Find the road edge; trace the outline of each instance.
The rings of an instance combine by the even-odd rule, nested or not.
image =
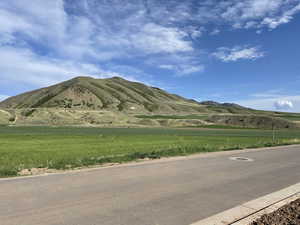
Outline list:
[[[259,211],[254,214],[240,220],[232,224],[233,225],[248,225],[252,222],[258,219],[262,216],[273,212],[277,210],[283,206],[292,202],[300,198],[300,192],[298,192],[298,193],[287,198],[274,204],[269,206],[266,208]]]
[[[261,197],[242,204],[233,208],[227,210],[202,220],[196,222],[189,225],[247,225],[264,214],[273,212],[282,206],[289,203],[294,200],[300,197],[300,183],[298,183],[285,188],[280,190]]]
[[[227,150],[212,152],[202,152],[184,156],[179,156],[165,157],[157,159],[145,160],[142,159],[123,163],[111,163],[99,165],[89,166],[88,167],[76,168],[68,170],[58,170],[58,171],[33,175],[29,175],[10,177],[0,178],[0,182],[2,181],[6,181],[19,179],[23,179],[34,178],[53,175],[63,175],[72,173],[76,173],[87,172],[97,170],[114,168],[121,167],[126,167],[141,166],[149,164],[166,163],[175,161],[186,160],[201,158],[212,158],[220,156],[226,156],[244,153],[261,151],[274,150],[283,150],[284,147],[289,148],[300,147],[300,144],[290,144],[286,145],[282,145],[270,147],[252,148],[248,148],[233,150]]]

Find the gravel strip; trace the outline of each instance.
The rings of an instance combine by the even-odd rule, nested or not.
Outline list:
[[[288,204],[269,214],[264,215],[260,218],[250,224],[251,225],[300,225],[300,198]]]

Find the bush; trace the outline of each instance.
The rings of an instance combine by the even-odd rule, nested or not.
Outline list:
[[[0,177],[4,177],[17,176],[18,174],[18,170],[13,168],[0,168]]]

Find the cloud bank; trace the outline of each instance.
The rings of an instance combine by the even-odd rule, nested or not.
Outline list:
[[[274,107],[279,110],[292,109],[293,107],[293,103],[291,101],[287,100],[279,100],[274,103]]]
[[[11,96],[4,95],[0,95],[0,101],[2,101],[10,97]]]
[[[258,47],[249,47],[243,46],[245,47],[238,46],[236,46],[232,48],[224,47],[222,47],[218,48],[216,52],[212,53],[213,56],[218,59],[224,62],[237,61],[237,60],[246,59],[254,60],[260,58],[264,56],[264,53],[260,51]]]
[[[287,111],[288,112],[300,112],[300,96],[298,95],[281,95],[277,94],[279,95],[257,95],[257,97],[253,96],[254,98],[236,101],[239,104],[252,108],[263,110],[283,111],[283,112]]]
[[[299,0],[248,0],[242,1],[234,0],[224,1],[214,0],[196,1],[192,0],[182,1],[172,0],[168,1],[156,0],[147,1],[143,0],[83,0],[79,1],[67,0],[33,0],[29,1],[12,0],[0,2],[0,55],[1,83],[18,82],[25,83],[34,87],[51,84],[79,75],[91,75],[100,77],[119,76],[131,79],[144,80],[152,77],[146,71],[154,71],[159,74],[168,73],[180,77],[202,73],[205,69],[208,56],[212,54],[217,58],[225,62],[233,62],[242,59],[252,60],[265,56],[257,47],[237,46],[232,48],[220,47],[212,53],[202,49],[198,45],[204,35],[218,35],[225,30],[242,29],[264,30],[273,29],[292,20],[300,10]]]

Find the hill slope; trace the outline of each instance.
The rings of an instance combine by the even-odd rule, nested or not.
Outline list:
[[[36,90],[12,97],[0,103],[0,108],[11,108],[15,109],[28,108],[68,108],[77,109],[100,110],[107,110],[131,112],[161,112],[165,113],[178,112],[196,112],[203,111],[205,107],[194,101],[186,99],[176,95],[168,93],[158,88],[147,86],[141,83],[133,82],[117,77],[105,79],[96,79],[88,77],[79,77],[48,87]]]
[[[49,87],[43,88],[15,96],[7,99],[0,103],[0,124],[29,125],[88,125],[111,126],[199,126],[210,124],[220,124],[246,127],[271,128],[275,122],[277,128],[292,128],[296,126],[296,121],[300,116],[299,114],[293,114],[264,111],[255,110],[231,103],[219,103],[211,101],[199,102],[181,97],[167,92],[158,88],[145,85],[141,83],[128,81],[119,77],[115,77],[106,79],[96,79],[89,77],[78,77]]]

